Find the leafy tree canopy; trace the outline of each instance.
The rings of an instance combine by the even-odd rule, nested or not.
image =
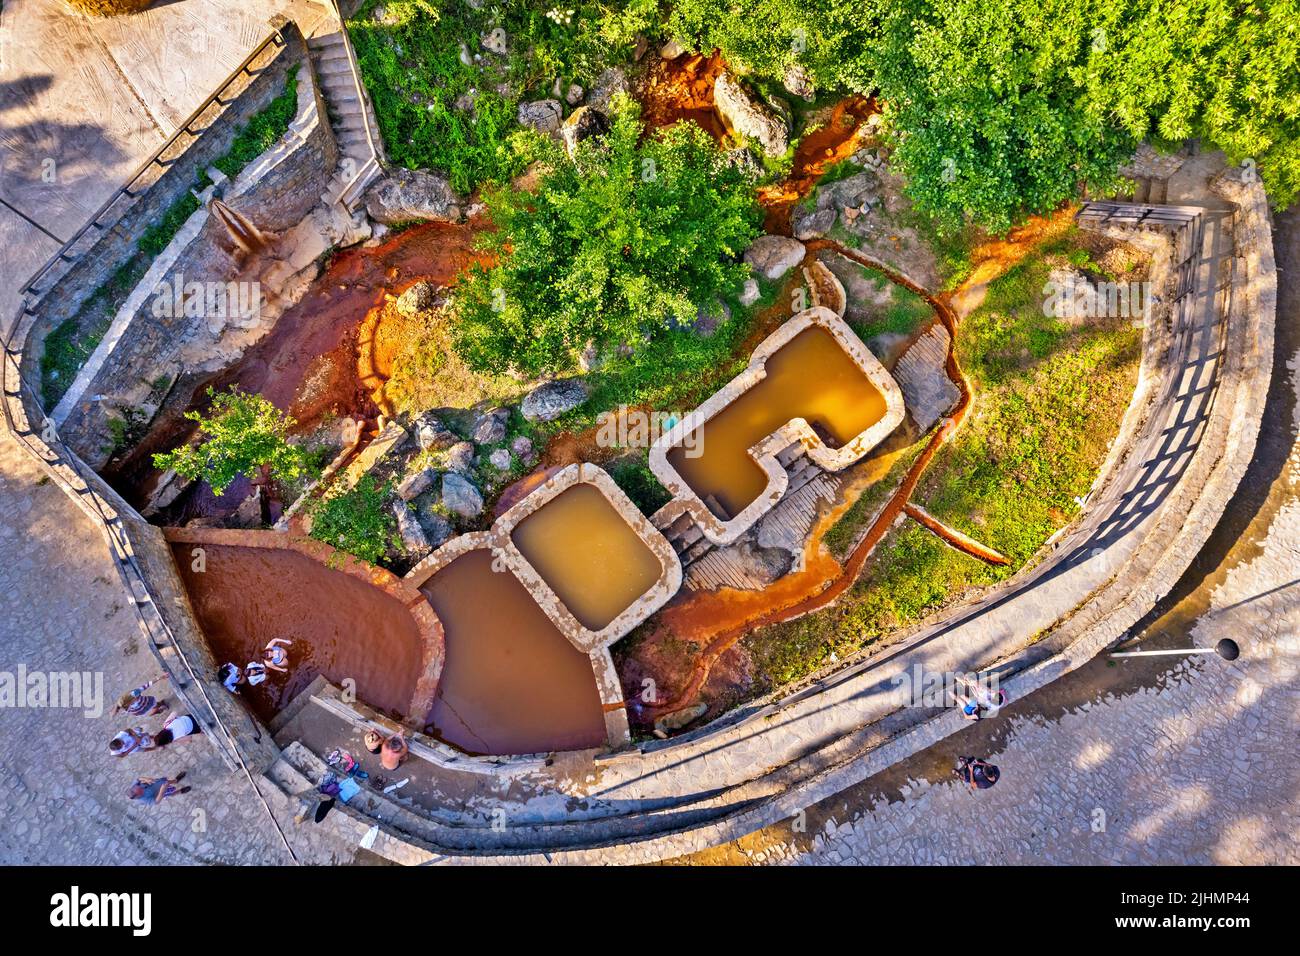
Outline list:
[[[154,466],[163,469],[173,469],[184,478],[206,481],[217,495],[221,495],[239,477],[266,467],[271,477],[281,480],[294,480],[306,473],[307,461],[304,452],[287,441],[287,434],[296,422],[260,395],[245,393],[238,389],[220,393],[209,387],[207,394],[211,401],[211,408],[207,414],[196,411],[187,412],[185,417],[197,423],[200,439],[197,443],[184,445],[168,453],[153,455]]]
[[[569,370],[588,342],[604,350],[654,336],[739,287],[748,271],[736,259],[758,233],[759,212],[752,183],[695,124],[682,123],[642,139],[638,106],[621,95],[611,104],[612,128],[606,135],[581,141],[571,162],[556,145],[536,140],[533,145],[543,169],[535,192],[509,187],[488,192],[487,206],[496,230],[485,235],[485,245],[498,259],[492,268],[476,268],[456,287],[454,334],[457,351],[473,369],[495,372],[513,370],[529,375]]]
[[[720,48],[726,58],[765,78],[780,79],[795,62],[803,65],[820,87],[879,93],[896,150],[892,161],[920,206],[950,223],[964,218],[999,232],[1020,216],[1050,208],[1085,184],[1101,192],[1115,185],[1115,171],[1139,141],[1150,138],[1172,144],[1191,136],[1257,168],[1276,207],[1288,206],[1300,192],[1300,9],[1296,0],[869,0],[863,4],[840,0],[678,0],[669,19],[669,33],[699,49]]]

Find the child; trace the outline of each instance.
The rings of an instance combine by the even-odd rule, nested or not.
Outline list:
[[[245,681],[244,674],[238,666],[232,663],[225,663],[219,668],[218,677],[227,691],[233,694],[239,694],[239,688]]]
[[[133,716],[140,717],[154,716],[162,713],[168,709],[168,703],[145,693],[153,684],[166,679],[167,675],[161,675],[135,688],[120,698],[115,707],[113,713],[125,712]]]
[[[259,661],[253,661],[248,663],[244,669],[244,678],[249,686],[256,686],[265,681],[267,677],[267,672],[266,665]]]
[[[265,646],[263,663],[269,668],[282,673],[287,673],[287,667],[289,658],[287,649],[292,643],[291,639],[279,638],[274,638]]]

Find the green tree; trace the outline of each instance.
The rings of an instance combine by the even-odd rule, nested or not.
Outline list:
[[[206,414],[198,411],[187,412],[185,417],[197,423],[200,440],[152,457],[156,468],[173,470],[186,479],[206,481],[217,495],[221,495],[240,476],[262,472],[263,476],[280,480],[291,480],[301,477],[307,469],[307,460],[303,451],[286,440],[296,422],[261,396],[236,389],[220,393],[209,387],[207,393],[212,405]]]
[[[545,170],[534,193],[510,187],[487,192],[487,205],[496,230],[485,234],[485,247],[497,257],[494,267],[473,269],[456,288],[453,331],[456,350],[475,369],[500,373],[510,370],[532,375],[572,369],[577,354],[589,341],[602,350],[655,337],[741,285],[748,270],[736,260],[758,232],[759,212],[752,183],[695,124],[681,123],[643,139],[638,106],[622,95],[612,103],[612,129],[603,136],[581,142],[571,162],[556,145],[538,141],[535,147]]]

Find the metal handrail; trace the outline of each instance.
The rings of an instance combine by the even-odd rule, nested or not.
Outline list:
[[[367,171],[370,162],[379,165],[380,160],[375,138],[379,131],[371,129],[370,101],[361,79],[359,66],[338,0],[331,0],[331,5],[338,21],[340,35],[348,60],[350,73],[362,116],[362,122],[371,156],[370,160],[361,166],[340,192],[340,198],[346,196]]]
[[[191,127],[208,108],[221,100],[222,96],[237,79],[246,73],[261,72],[248,70],[253,61],[272,44],[283,48],[287,43],[278,27],[254,48],[213,93],[208,96],[184,121],[132,174],[125,184],[117,189],[96,211],[47,261],[21,288],[20,296],[28,294],[60,261],[74,262],[78,257],[69,255],[69,250],[93,228],[106,230],[101,221],[107,211],[124,196],[135,198],[132,188],[140,178],[154,166],[168,167],[174,160],[164,162],[159,157],[174,145],[183,135],[198,136],[202,134],[192,132]]]

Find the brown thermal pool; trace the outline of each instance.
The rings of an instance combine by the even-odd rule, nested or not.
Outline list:
[[[485,548],[466,553],[435,573],[421,588],[441,620],[445,632],[446,658],[429,722],[431,733],[469,753],[497,755],[583,749],[599,746],[606,741],[603,711],[589,657],[568,642],[509,569],[494,570],[494,555]]]
[[[260,661],[265,643],[275,637],[291,638],[289,674],[283,676],[271,670],[265,683],[240,690],[260,718],[268,720],[321,673],[334,684],[352,678],[359,700],[392,716],[419,721],[424,715],[407,715],[422,667],[423,651],[415,620],[399,600],[362,580],[291,550],[204,544],[206,570],[199,574],[192,569],[192,551],[200,545],[176,542],[172,546],[176,563],[203,631],[218,663]]]
[[[793,418],[803,417],[830,448],[842,447],[885,415],[886,399],[828,330],[814,325],[794,337],[766,360],[766,374],[763,379],[695,430],[698,457],[690,457],[685,446],[678,445],[667,452],[668,461],[717,518],[729,521],[760,496],[767,484],[767,476],[749,453],[749,449]]]
[[[663,572],[661,562],[598,488],[581,482],[570,487],[522,520],[512,532],[513,543],[585,628],[596,631],[605,627],[654,585]]]

